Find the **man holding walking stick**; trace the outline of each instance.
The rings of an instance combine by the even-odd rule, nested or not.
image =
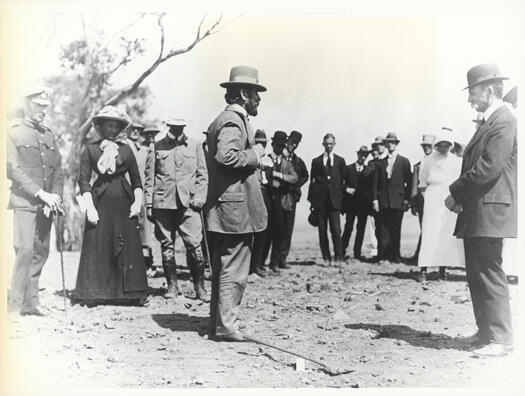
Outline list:
[[[59,211],[63,186],[63,179],[60,155],[54,134],[43,123],[47,108],[51,104],[47,88],[35,88],[26,93],[24,99],[24,118],[14,122],[8,132],[7,145],[7,177],[12,181],[9,208],[14,210],[14,247],[16,255],[8,301],[8,311],[15,312],[25,315],[45,316],[46,312],[39,306],[39,277],[49,254],[50,232],[53,214]]]

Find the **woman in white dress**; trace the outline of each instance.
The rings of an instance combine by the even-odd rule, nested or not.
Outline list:
[[[427,280],[426,274],[428,267],[439,267],[439,277],[446,280],[446,272],[445,267],[464,267],[465,260],[464,256],[463,241],[453,236],[457,215],[446,208],[444,201],[449,194],[448,186],[459,177],[461,169],[461,159],[449,152],[453,143],[447,135],[442,135],[437,137],[434,143],[434,152],[424,159],[421,164],[419,182],[419,188],[424,196],[424,214],[422,222],[422,243],[418,261],[418,265],[421,269],[418,280],[423,281]]]

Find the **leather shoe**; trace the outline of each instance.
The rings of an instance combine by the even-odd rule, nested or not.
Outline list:
[[[254,271],[254,273],[258,275],[260,277],[264,277],[268,274],[266,274],[266,270],[261,268],[256,268]]]
[[[480,335],[479,331],[476,332],[470,335],[459,338],[461,342],[470,345],[484,345],[487,343],[483,340],[485,339]]]
[[[223,335],[214,335],[214,336],[210,338],[218,342],[241,342],[246,341],[242,334],[238,331],[229,334]]]
[[[289,264],[285,263],[282,264],[281,265],[280,263],[279,268],[284,269],[289,269],[292,267]]]
[[[278,267],[276,266],[271,266],[270,268],[273,273],[277,275],[280,274],[280,271]]]
[[[506,355],[514,349],[513,344],[503,344],[491,343],[487,345],[473,351],[473,355],[479,357],[502,357]]]
[[[34,307],[36,308],[29,309],[25,309],[20,312],[20,315],[23,316],[37,316],[44,317],[48,315],[41,307]]]

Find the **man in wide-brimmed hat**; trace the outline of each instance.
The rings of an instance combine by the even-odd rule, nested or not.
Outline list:
[[[411,211],[414,216],[418,216],[420,225],[421,228],[422,223],[424,203],[424,198],[421,192],[418,188],[419,182],[419,173],[422,161],[432,153],[433,149],[433,144],[436,136],[431,134],[423,134],[420,146],[422,149],[424,156],[422,160],[418,162],[413,166],[412,185],[410,200]],[[421,246],[421,232],[420,234],[415,253],[408,261],[411,263],[417,263],[419,253]]]
[[[290,210],[290,215],[285,219],[284,226],[284,239],[282,244],[283,254],[284,257],[288,257],[290,251],[293,232],[295,222],[296,206],[302,196],[301,187],[308,181],[309,175],[307,168],[303,160],[296,154],[296,150],[302,139],[302,135],[299,131],[293,130],[288,137],[285,148],[283,152],[284,157],[291,163],[298,177],[297,182],[293,184],[293,190],[292,192],[294,200]]]
[[[343,212],[346,216],[346,220],[342,237],[343,250],[346,259],[346,249],[348,248],[355,220],[357,216],[356,233],[353,250],[354,258],[358,260],[362,259],[361,251],[364,237],[367,219],[372,210],[372,197],[371,184],[373,180],[373,169],[365,164],[366,159],[370,153],[370,151],[367,146],[361,146],[357,152],[357,161],[351,164],[346,166],[345,175],[345,192],[343,202]]]
[[[37,87],[26,92],[23,101],[23,117],[12,122],[7,134],[7,176],[11,183],[11,194],[8,207],[14,210],[14,246],[16,254],[8,300],[8,311],[18,312],[24,315],[44,316],[46,312],[39,306],[39,277],[49,254],[50,232],[53,213],[56,215],[60,209],[63,181],[61,159],[54,133],[43,124],[47,109],[51,105],[49,88]]]
[[[503,94],[503,77],[497,65],[488,63],[474,66],[467,72],[468,90],[468,101],[473,109],[483,114],[483,121],[464,150],[461,176],[449,186],[450,194],[445,201],[447,207],[458,214],[455,233],[458,238],[463,238],[467,276],[478,332],[468,338],[481,347],[473,352],[476,356],[493,357],[503,356],[513,349],[513,336],[507,279],[502,267],[502,252],[503,238],[516,238],[517,231],[517,120],[502,100]]]
[[[273,166],[268,173],[270,183],[269,187],[271,206],[268,231],[270,233],[272,246],[270,260],[270,269],[275,273],[279,273],[279,268],[290,268],[286,262],[288,250],[283,245],[286,240],[286,225],[291,221],[292,211],[295,207],[294,185],[299,180],[293,166],[285,157],[283,153],[288,137],[284,131],[276,131],[272,139],[272,145],[273,151],[269,156],[273,162]]]
[[[389,260],[396,263],[401,262],[400,245],[402,220],[404,212],[408,210],[411,190],[412,176],[410,163],[408,159],[402,156],[397,153],[397,147],[400,141],[395,133],[390,132],[383,140],[388,151],[387,156],[376,164],[375,178],[373,195],[374,199],[373,204],[373,209],[380,212],[382,231],[382,248],[380,260]]]
[[[181,294],[178,286],[177,279],[175,256],[175,232],[179,233],[186,249],[187,262],[192,278],[197,299],[208,302],[210,298],[204,284],[204,254],[201,244],[203,237],[203,232],[200,212],[205,204],[208,184],[208,173],[201,143],[195,139],[187,137],[184,131],[187,122],[180,118],[173,118],[164,122],[169,128],[165,137],[154,144],[149,152],[146,164],[146,174],[144,186],[147,215],[149,219],[155,223],[155,235],[161,244],[162,263],[168,287],[165,297],[174,298]]]
[[[258,72],[255,68],[247,66],[235,66],[231,69],[229,81],[219,84],[226,89],[225,99],[228,105],[209,126],[208,143],[209,185],[205,211],[206,225],[210,235],[210,241],[212,269],[212,298],[210,310],[210,337],[218,341],[243,341],[244,337],[240,331],[237,316],[248,277],[254,234],[265,229],[267,225],[267,213],[256,170],[262,165],[273,166],[271,159],[265,159],[265,148],[259,143],[255,144],[255,135],[247,117],[257,115],[260,98],[259,93],[267,90],[258,82]]]

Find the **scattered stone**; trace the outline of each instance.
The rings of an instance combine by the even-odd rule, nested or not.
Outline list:
[[[375,309],[379,311],[384,310],[384,308],[379,304],[375,304]]]
[[[306,310],[314,312],[313,311],[319,312],[320,311],[320,307],[312,305],[306,305]]]
[[[186,309],[190,309],[192,306],[192,304],[188,302],[186,302],[185,301],[184,306]]]

